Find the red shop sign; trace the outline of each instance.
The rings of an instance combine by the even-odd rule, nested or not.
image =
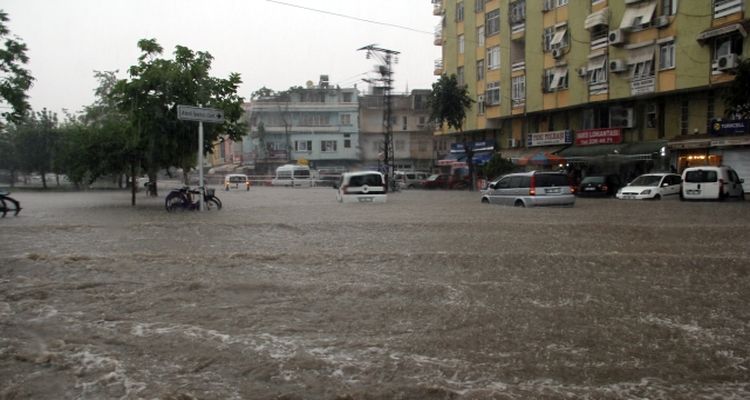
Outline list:
[[[621,128],[604,128],[602,129],[596,129],[576,131],[575,134],[575,144],[579,146],[606,144],[618,144],[622,142],[622,135]]]

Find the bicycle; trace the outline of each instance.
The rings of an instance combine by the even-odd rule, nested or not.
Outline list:
[[[0,213],[2,213],[2,217],[5,217],[7,213],[11,213],[15,216],[17,216],[21,209],[20,202],[8,196],[11,192],[4,190],[0,190]]]
[[[186,186],[177,189],[173,189],[167,196],[165,200],[165,207],[168,212],[191,210],[199,210],[199,197],[193,202],[193,194],[198,194],[203,196],[204,208],[206,210],[220,210],[222,206],[221,200],[215,196],[215,190],[202,187],[195,189],[191,189]]]

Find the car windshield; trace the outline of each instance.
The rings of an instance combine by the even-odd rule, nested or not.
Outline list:
[[[663,176],[655,175],[641,175],[633,181],[631,183],[632,186],[658,186]]]
[[[588,176],[590,177],[586,177],[580,182],[583,184],[589,184],[587,183],[597,184],[604,183],[605,181],[605,177],[601,176]]]
[[[438,179],[439,177],[439,175],[435,174],[436,175],[432,175],[427,178],[427,180],[433,181]]]

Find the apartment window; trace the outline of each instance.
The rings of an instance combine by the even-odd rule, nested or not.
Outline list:
[[[455,20],[456,22],[460,22],[464,20],[464,3],[459,1],[456,5],[456,15]]]
[[[465,44],[464,35],[459,35],[458,38],[458,50],[459,54],[464,54],[465,50]]]
[[[558,7],[560,7],[568,4],[568,0],[557,0],[556,5]]]
[[[457,67],[457,82],[459,86],[465,86],[465,80],[464,67]]]
[[[548,46],[552,49],[556,49],[563,48],[568,46],[567,30],[567,26],[564,26],[556,30]]]
[[[492,70],[500,68],[500,46],[495,46],[487,49],[487,58],[486,56],[488,70]]]
[[[476,28],[476,39],[477,45],[482,48],[485,44],[485,29],[483,25]]]
[[[714,61],[718,60],[721,56],[725,56],[731,54],[742,55],[743,40],[742,36],[738,34],[733,35],[725,36],[714,40],[714,47],[713,51],[714,55]]]
[[[662,15],[669,16],[674,15],[676,14],[677,4],[677,0],[661,0],[662,14]]]
[[[500,81],[496,81],[492,82],[486,84],[485,98],[486,104],[493,105],[498,105],[501,103],[500,92]]]
[[[477,96],[477,114],[480,115],[484,115],[486,106],[485,103],[485,98],[484,94],[482,94]]]
[[[520,103],[525,101],[525,76],[517,76],[512,78],[512,99],[514,103]]]
[[[352,102],[352,93],[343,93],[343,102],[347,103]]]
[[[403,116],[402,119],[402,130],[407,130],[408,128],[408,120],[407,116]]]
[[[544,74],[545,92],[551,92],[568,88],[568,72],[567,68],[553,68],[545,70]]]
[[[510,12],[509,10],[511,24],[519,24],[525,22],[525,0],[520,0],[510,4]]]
[[[486,0],[475,0],[475,6],[474,11],[477,13],[482,12],[484,11],[485,1]]]
[[[351,115],[349,114],[340,114],[340,124],[343,126],[348,126],[352,125],[351,120]]]
[[[424,152],[428,151],[429,146],[429,142],[424,140],[418,142],[418,151],[420,152]]]
[[[652,63],[652,58],[647,60],[640,61],[632,65],[632,79],[640,79],[649,77],[654,75]]]
[[[484,60],[478,60],[476,63],[476,77],[478,81],[484,80]]]
[[[547,51],[551,50],[550,44],[555,35],[556,31],[555,27],[549,27],[544,29],[543,34],[543,51]]]
[[[488,37],[499,33],[500,29],[500,13],[499,9],[495,9],[486,13],[485,18],[485,33]]]
[[[659,69],[661,70],[673,68],[675,67],[675,50],[674,43],[675,42],[671,41],[660,45]]]
[[[321,141],[321,152],[336,152],[337,150],[337,141],[333,140],[323,140],[325,141]]]
[[[587,67],[587,74],[589,81],[589,85],[595,85],[605,83],[607,82],[607,61],[606,57],[602,57],[595,60],[590,61]]]
[[[681,135],[687,135],[689,131],[689,126],[688,128],[689,120],[689,103],[687,100],[683,100],[681,103],[680,131]]]
[[[648,103],[646,110],[646,128],[657,128],[657,112],[658,108],[656,103]]]
[[[300,152],[307,152],[312,151],[312,141],[294,141],[295,151]]]

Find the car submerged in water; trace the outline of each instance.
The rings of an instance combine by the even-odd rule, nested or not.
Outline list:
[[[639,176],[618,191],[616,195],[617,199],[634,200],[659,200],[667,198],[678,198],[681,190],[682,179],[680,175],[672,173],[647,173]]]
[[[571,186],[567,175],[557,172],[550,172],[532,171],[530,172],[508,174],[489,184],[480,201],[486,204],[494,204],[511,205],[517,207],[556,206],[575,206],[575,189]]]

